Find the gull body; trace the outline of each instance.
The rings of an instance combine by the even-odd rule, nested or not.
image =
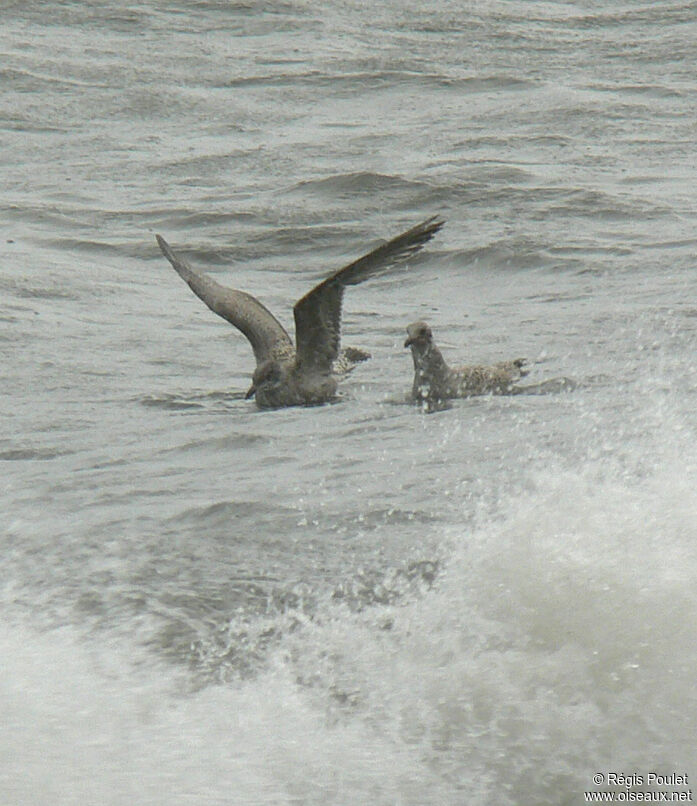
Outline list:
[[[525,360],[520,358],[491,365],[471,365],[453,368],[448,365],[434,341],[431,327],[425,321],[417,321],[407,327],[407,337],[404,347],[410,347],[414,365],[414,378],[411,395],[414,401],[432,404],[455,398],[461,398],[486,394],[505,394],[512,391],[515,383],[528,372],[524,368]]]

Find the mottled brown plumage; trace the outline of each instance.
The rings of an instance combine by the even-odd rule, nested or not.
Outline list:
[[[337,376],[349,370],[359,361],[365,360],[369,355],[361,351],[349,348],[340,353],[341,310],[344,287],[357,284],[387,271],[417,253],[443,225],[443,221],[434,216],[391,240],[331,275],[298,301],[294,307],[296,342],[295,348],[289,335],[270,311],[251,295],[219,284],[209,276],[194,271],[185,260],[177,256],[161,235],[156,237],[163,254],[196,295],[213,311],[238,328],[250,341],[256,360],[256,367],[247,397],[255,396],[258,407],[267,408],[324,403],[336,397]]]
[[[485,394],[505,394],[511,392],[516,381],[528,373],[522,368],[526,360],[518,359],[497,363],[493,365],[474,365],[455,368],[449,367],[435,343],[431,329],[426,322],[418,321],[407,326],[408,337],[404,346],[411,348],[415,372],[411,399],[429,405],[436,404],[449,399],[467,397]]]

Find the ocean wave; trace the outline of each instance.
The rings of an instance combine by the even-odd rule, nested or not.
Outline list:
[[[396,192],[417,190],[418,191],[429,187],[428,183],[404,178],[399,176],[363,171],[359,171],[302,181],[296,184],[289,192],[300,191],[305,192],[309,190],[331,196],[338,194],[356,195],[363,194],[371,194],[377,192]]]
[[[74,453],[72,449],[58,448],[48,448],[19,447],[0,450],[0,461],[50,460]]]

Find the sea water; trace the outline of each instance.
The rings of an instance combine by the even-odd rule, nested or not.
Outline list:
[[[143,2],[33,2],[4,4],[2,25],[0,311],[0,548],[0,802],[12,806],[235,804],[576,804],[600,790],[687,793],[697,778],[697,662],[696,218],[697,7],[691,2],[385,2],[376,8],[356,2]],[[259,412],[244,397],[254,365],[249,343],[192,295],[157,250],[156,231],[199,269],[259,297],[292,333],[292,304],[326,275],[388,238],[436,213],[447,225],[407,267],[345,291],[342,342],[373,353],[344,384],[337,405]],[[527,357],[530,387],[569,377],[557,393],[474,398],[428,415],[407,402],[413,372],[404,327],[425,318],[451,364]]]

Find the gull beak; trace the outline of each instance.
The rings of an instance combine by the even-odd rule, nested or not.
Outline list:
[[[409,347],[413,344],[413,340],[410,336],[409,339],[408,337],[404,343],[404,347],[406,348]]]
[[[249,399],[253,397],[256,393],[257,389],[255,384],[252,384],[248,390],[245,395],[245,399]]]

